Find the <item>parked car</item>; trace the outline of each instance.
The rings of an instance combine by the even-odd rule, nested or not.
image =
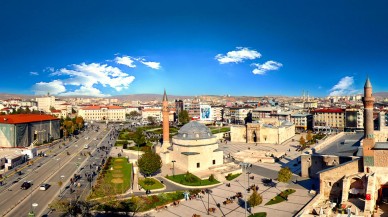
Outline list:
[[[39,190],[45,191],[46,190],[50,187],[50,185],[46,183],[44,183],[40,185]]]
[[[30,181],[27,181],[23,182],[23,183],[21,187],[21,189],[25,190],[31,187],[31,185],[32,185]]]

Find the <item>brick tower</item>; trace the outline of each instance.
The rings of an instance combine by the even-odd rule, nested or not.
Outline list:
[[[374,153],[373,148],[375,144],[374,132],[373,111],[373,107],[375,99],[372,95],[372,86],[370,81],[368,77],[367,79],[364,86],[364,95],[363,99],[364,109],[364,132],[363,147],[364,167],[369,166],[374,166]],[[368,169],[364,169],[365,172]]]
[[[164,92],[162,106],[164,107],[162,107],[163,125],[163,147],[165,147],[165,148],[170,146],[169,125],[169,114],[168,101],[166,91],[165,89]]]

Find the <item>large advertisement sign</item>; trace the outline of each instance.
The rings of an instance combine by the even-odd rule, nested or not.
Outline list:
[[[209,105],[200,105],[200,120],[205,121],[211,121],[213,120],[211,106]]]
[[[357,128],[357,111],[346,111],[346,128]]]

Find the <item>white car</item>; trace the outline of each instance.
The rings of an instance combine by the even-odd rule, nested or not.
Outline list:
[[[88,144],[85,144],[84,147],[84,149],[88,149],[89,148]]]
[[[40,185],[39,190],[40,190],[44,191],[48,189],[50,185],[46,183],[44,183]]]
[[[90,137],[85,137],[86,140],[90,139],[88,138]]]

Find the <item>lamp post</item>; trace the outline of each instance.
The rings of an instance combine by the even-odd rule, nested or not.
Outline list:
[[[209,205],[210,207],[209,201],[210,203],[210,195],[212,192],[212,190],[208,189],[206,189],[206,193],[208,194],[208,204],[207,215],[209,215],[209,207],[210,209]]]
[[[248,174],[247,169],[248,167],[252,167],[252,164],[248,163],[246,163],[242,162],[241,164],[240,162],[240,166],[246,171],[242,171],[244,172],[242,173],[246,172],[244,173]],[[245,196],[245,217],[247,216],[247,194]],[[247,192],[248,194],[248,189],[249,185],[246,189],[246,194]],[[246,176],[244,176],[244,179],[246,179]],[[248,181],[249,183],[249,178]]]
[[[250,179],[249,176],[251,173],[252,172],[246,172],[248,179],[248,190],[250,188],[249,179]]]
[[[35,212],[34,214],[35,208],[39,205],[36,203],[32,203],[31,209],[29,213],[28,214],[29,217],[35,217]]]
[[[63,175],[60,176],[62,185],[63,185],[63,180],[65,176]],[[60,187],[60,195],[61,193],[61,185]]]
[[[175,172],[174,163],[177,161],[173,160],[172,160],[173,166],[173,177],[175,177]]]

